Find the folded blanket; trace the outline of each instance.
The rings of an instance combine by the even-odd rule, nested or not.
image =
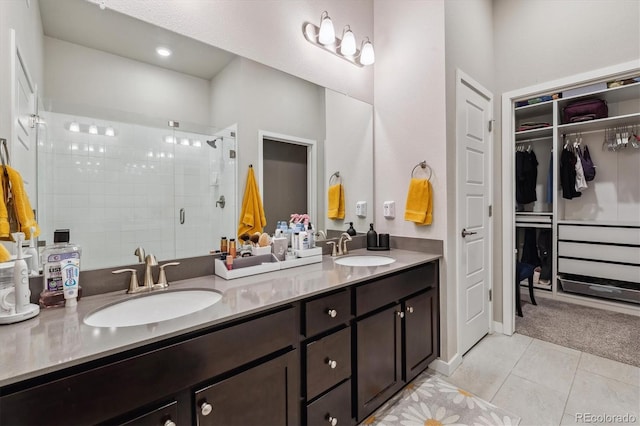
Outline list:
[[[338,183],[329,187],[328,192],[328,219],[344,219],[345,215],[345,207],[344,192],[342,184]]]
[[[405,220],[414,222],[420,225],[430,225],[432,221],[433,200],[432,195],[432,189],[430,181],[426,179],[422,179],[412,178],[409,187],[405,210]]]

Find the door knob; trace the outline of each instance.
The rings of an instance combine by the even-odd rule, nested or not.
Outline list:
[[[212,405],[206,402],[204,402],[200,405],[201,413],[204,416],[208,416],[212,411]]]
[[[337,418],[330,416],[332,415],[327,415],[326,420],[327,418],[328,423],[332,426],[337,426],[338,422]]]
[[[401,318],[404,318],[405,314],[404,312],[400,311],[396,311],[396,315]]]
[[[463,229],[461,233],[461,236],[464,238],[469,235],[474,235],[478,233],[476,232],[468,231],[465,229]]]
[[[407,306],[407,311],[408,313],[412,313],[414,312],[414,308],[410,306],[408,308]]]
[[[335,369],[337,366],[337,362],[335,360],[327,359],[326,363],[331,369]]]
[[[331,318],[335,318],[337,315],[337,311],[334,309],[329,309],[327,312],[327,313]]]
[[[176,423],[171,420],[172,419],[168,419],[164,422],[163,426],[176,426]]]

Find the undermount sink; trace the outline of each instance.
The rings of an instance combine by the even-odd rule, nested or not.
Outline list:
[[[335,264],[346,266],[381,266],[390,264],[396,261],[394,258],[387,256],[363,255],[355,255],[349,256],[341,257],[335,260]]]
[[[209,307],[220,301],[222,296],[219,292],[211,290],[195,289],[184,289],[186,290],[165,291],[146,295],[129,299],[106,306],[86,316],[84,320],[85,324],[96,327],[124,327],[148,324],[172,319],[193,313]]]

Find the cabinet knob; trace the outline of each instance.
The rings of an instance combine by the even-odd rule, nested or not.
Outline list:
[[[176,423],[171,420],[172,419],[167,419],[163,424],[163,426],[176,426]]]
[[[405,315],[404,312],[400,311],[396,311],[396,315],[401,318],[404,318]]]
[[[331,318],[335,318],[337,315],[337,310],[333,309],[328,309],[327,313]]]
[[[337,366],[337,361],[329,359],[327,359],[326,363],[331,369],[335,369]]]
[[[203,402],[200,406],[201,414],[204,416],[208,416],[212,411],[212,405],[206,402]]]
[[[335,426],[339,423],[338,422],[337,418],[330,416],[332,415],[327,415],[326,419],[331,426]]]
[[[410,306],[408,308],[407,306],[407,311],[408,313],[412,313],[414,312],[414,308]]]

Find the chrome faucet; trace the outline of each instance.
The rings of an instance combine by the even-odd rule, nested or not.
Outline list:
[[[348,241],[352,241],[351,237],[348,233],[344,232],[340,235],[340,237],[338,243],[338,250],[337,254],[340,255],[344,255],[348,254],[347,243]]]
[[[328,245],[332,245],[332,248],[331,257],[336,257],[337,255],[336,242],[334,241],[329,241],[325,243]]]

